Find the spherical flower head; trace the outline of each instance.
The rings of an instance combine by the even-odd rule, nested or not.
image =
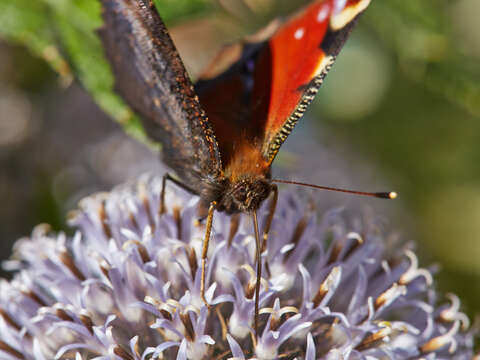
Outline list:
[[[205,304],[200,295],[201,263],[200,257],[205,225],[198,215],[198,199],[168,184],[164,214],[160,210],[161,178],[145,176],[136,183],[120,187],[110,192],[85,198],[69,220],[77,232],[72,236],[52,233],[46,225],[37,226],[30,237],[19,240],[15,246],[13,258],[4,265],[16,271],[11,281],[0,280],[0,359],[116,359],[309,359],[468,359],[472,358],[473,334],[467,318],[459,309],[459,300],[452,294],[445,299],[435,291],[431,271],[420,267],[412,248],[391,240],[375,219],[356,218],[337,209],[319,215],[294,194],[282,190],[265,252],[262,256],[263,267],[260,296],[260,327],[256,337],[252,328],[255,304],[255,242],[252,224],[249,216],[241,216],[239,225],[231,227],[231,217],[216,212],[207,262]],[[260,227],[265,223],[266,213],[260,211]]]

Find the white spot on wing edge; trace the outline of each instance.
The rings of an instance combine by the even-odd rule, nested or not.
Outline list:
[[[326,2],[319,11],[316,18],[317,22],[321,23],[326,20],[329,14],[330,10],[330,5],[327,3]]]
[[[354,6],[350,6],[345,8],[338,13],[333,15],[330,22],[330,25],[333,31],[336,31],[341,29],[354,19],[357,15],[364,11],[368,6],[372,0],[362,0]]]
[[[299,40],[304,37],[305,31],[305,30],[302,26],[301,28],[299,28],[295,31],[294,35],[295,39]]]
[[[334,8],[333,10],[334,14],[337,14],[341,12],[345,6],[347,2],[347,0],[338,0],[334,1]]]

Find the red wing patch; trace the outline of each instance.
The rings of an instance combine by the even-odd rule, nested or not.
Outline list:
[[[203,75],[196,87],[200,100],[210,119],[217,138],[223,164],[227,170],[231,168],[230,164],[241,163],[245,153],[254,151],[258,154],[260,167],[269,167],[279,149],[316,94],[323,80],[348,36],[358,16],[369,4],[371,0],[318,0],[313,2],[283,24],[275,21],[263,31],[241,44],[236,44],[226,48]]]
[[[266,117],[263,121],[265,134],[262,151],[265,157],[271,163],[282,144],[313,99],[348,35],[355,19],[369,4],[371,0],[325,0],[314,2],[301,11],[298,15],[289,20],[270,40],[269,44],[271,55],[271,70],[267,69],[262,70],[272,72],[270,88],[270,100]]]

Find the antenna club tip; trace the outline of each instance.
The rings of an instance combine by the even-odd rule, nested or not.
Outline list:
[[[393,192],[386,192],[372,193],[374,197],[385,199],[395,199],[399,196],[398,195],[397,193],[392,191]]]

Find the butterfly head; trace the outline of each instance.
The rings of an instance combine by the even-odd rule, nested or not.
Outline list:
[[[258,209],[263,201],[268,197],[272,190],[272,183],[265,177],[252,177],[248,176],[233,182],[228,182],[227,186],[228,190],[224,192],[224,195],[219,203],[219,209],[225,211],[228,213],[247,212],[248,213]]]

